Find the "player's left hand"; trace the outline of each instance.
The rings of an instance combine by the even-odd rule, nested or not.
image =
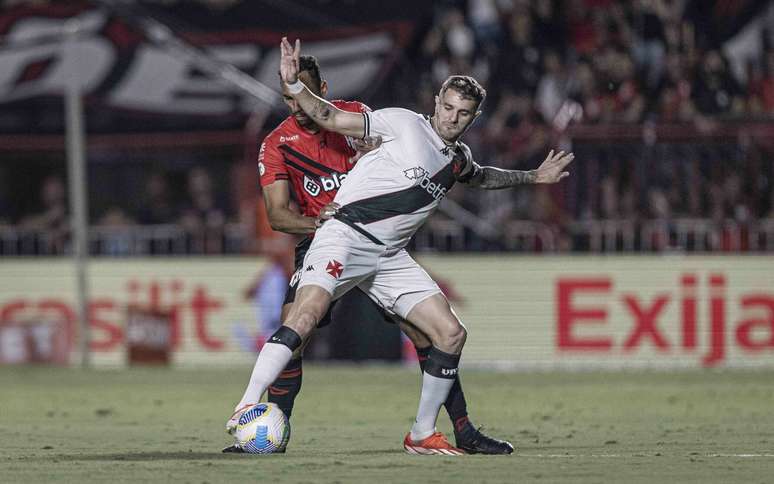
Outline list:
[[[382,137],[377,135],[378,136],[368,136],[364,138],[360,139],[353,139],[352,146],[358,151],[366,152],[371,151],[379,147],[382,143]]]
[[[552,149],[544,161],[535,171],[536,178],[534,183],[547,183],[549,184],[558,182],[569,175],[569,172],[563,170],[574,158],[574,154],[561,151],[555,154]]]
[[[315,220],[315,224],[318,228],[326,221],[334,217],[337,213],[341,206],[334,202],[332,202],[325,205],[320,211],[319,215]]]
[[[300,39],[296,39],[295,46],[292,46],[286,37],[282,37],[280,48],[280,70],[281,80],[287,84],[292,84],[298,81],[300,52]]]

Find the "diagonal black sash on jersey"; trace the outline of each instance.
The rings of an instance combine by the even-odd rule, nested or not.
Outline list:
[[[424,187],[418,184],[409,188],[353,202],[342,207],[335,216],[336,219],[350,226],[377,244],[386,245],[356,223],[368,224],[396,216],[410,214],[436,201],[435,197]],[[451,164],[447,164],[429,180],[447,190],[453,186],[455,180]]]
[[[349,219],[349,215],[338,213],[333,217],[343,223],[349,226],[355,230],[360,233],[373,242],[378,245],[387,246],[385,244],[373,235]]]
[[[295,150],[286,144],[281,144],[278,148],[286,154],[295,157],[299,161],[305,163],[307,166],[326,174],[332,175],[338,172],[334,169],[324,165],[307,156],[302,153]],[[298,166],[298,163],[294,163],[295,166]],[[316,176],[320,176],[319,175],[312,173]],[[309,171],[308,167],[305,171]],[[303,167],[301,170],[304,171]]]

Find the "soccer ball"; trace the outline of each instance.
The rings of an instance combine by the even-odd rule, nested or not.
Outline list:
[[[284,451],[290,437],[290,427],[288,419],[279,407],[273,403],[260,403],[250,407],[240,416],[234,436],[236,440],[236,445],[247,453],[266,454]]]

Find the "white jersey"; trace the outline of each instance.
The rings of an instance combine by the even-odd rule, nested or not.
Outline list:
[[[437,207],[455,181],[466,181],[477,168],[472,161],[452,162],[456,150],[444,142],[435,131],[426,117],[403,108],[387,108],[365,113],[365,136],[381,136],[383,141],[379,148],[364,155],[348,175],[334,199],[342,208],[336,218],[357,229],[374,241],[390,247],[404,247]]]

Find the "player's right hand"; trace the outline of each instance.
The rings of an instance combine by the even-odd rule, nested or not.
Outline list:
[[[290,43],[286,37],[282,37],[280,48],[280,73],[282,81],[288,84],[292,84],[298,81],[300,50],[300,39],[296,39],[294,48]]]
[[[342,206],[334,202],[332,202],[327,204],[321,209],[319,214],[315,221],[315,226],[319,228],[324,222],[334,217]]]

